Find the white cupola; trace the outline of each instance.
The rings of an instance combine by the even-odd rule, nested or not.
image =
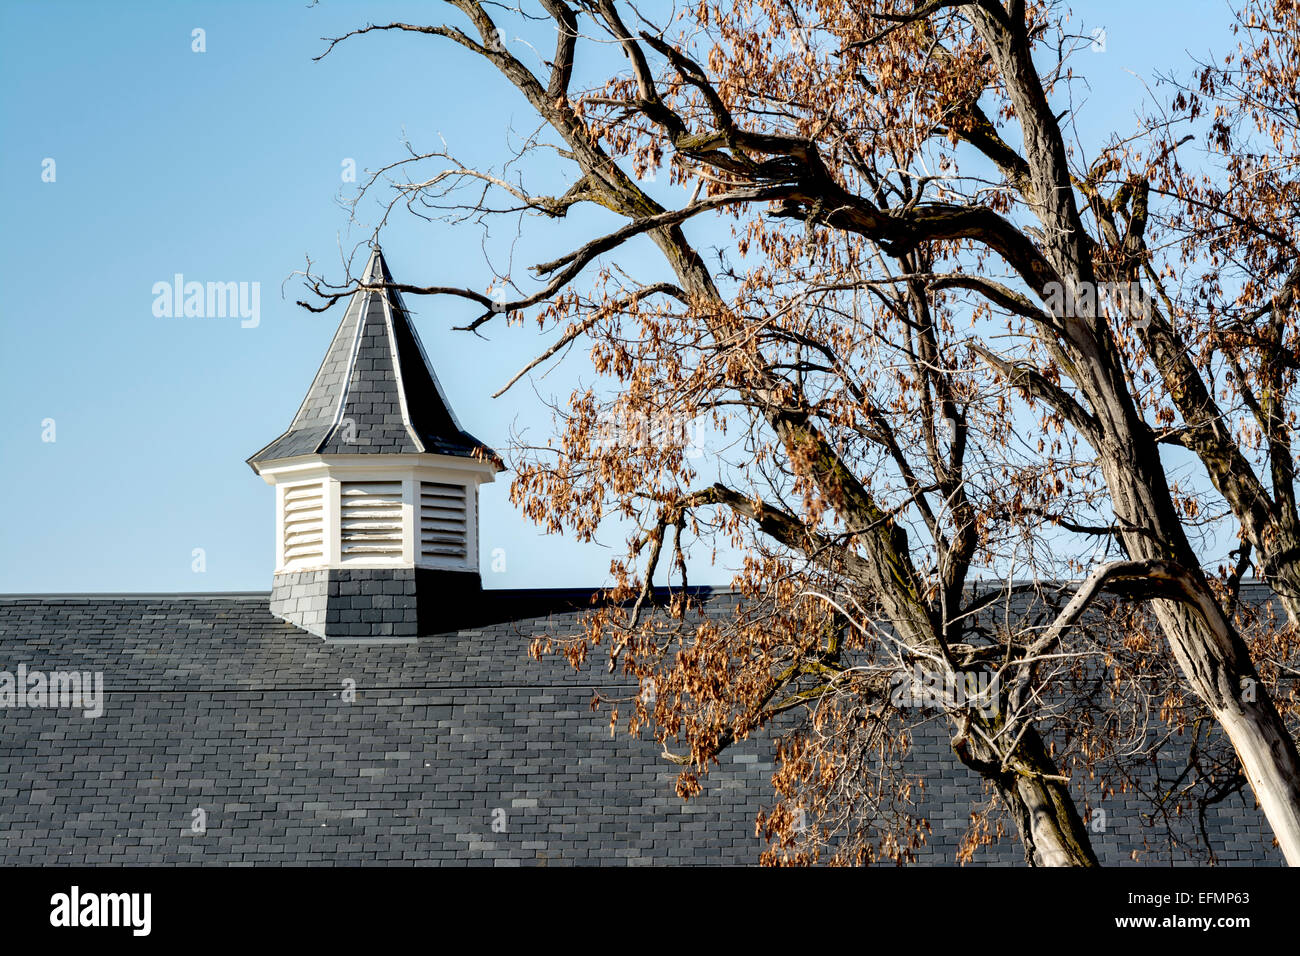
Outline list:
[[[287,431],[248,460],[253,470],[276,489],[274,614],[321,637],[340,640],[413,639],[436,628],[449,609],[444,602],[478,592],[478,485],[492,481],[503,466],[494,452],[465,432],[452,412],[377,246],[308,393]]]

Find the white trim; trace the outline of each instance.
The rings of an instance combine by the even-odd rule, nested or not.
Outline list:
[[[404,565],[414,565],[419,555],[420,527],[420,480],[405,478],[401,483],[403,520],[402,533],[402,560]]]
[[[388,296],[384,295],[382,299],[385,324],[388,335],[394,373],[404,428],[418,449],[420,453],[427,453],[426,447],[412,426],[402,378],[400,354],[397,346],[391,305]]]
[[[342,420],[351,387],[351,373],[355,366],[356,358],[359,351],[359,345],[365,326],[365,318],[368,312],[368,302],[369,292],[361,301],[353,344],[348,356],[345,376],[340,391],[340,399],[331,424],[324,437],[318,445],[323,445],[331,439]]]
[[[276,485],[274,489],[275,497],[275,565],[276,573],[279,573],[284,566],[285,546],[283,529],[285,513],[284,502],[286,485]]]
[[[480,561],[479,552],[479,486],[477,482],[472,490],[472,508],[473,518],[469,533],[469,563],[473,569],[478,570]]]
[[[427,453],[398,455],[368,454],[333,455],[310,454],[268,463],[259,474],[269,484],[328,476],[346,476],[350,481],[356,476],[374,475],[377,480],[387,477],[418,477],[423,474],[453,474],[462,479],[469,473],[478,484],[494,482],[497,470],[493,464],[476,459]],[[436,476],[424,480],[439,480]]]
[[[331,479],[326,475],[322,477],[326,484],[326,492],[325,496],[327,537],[325,542],[324,557],[327,567],[340,567],[341,557],[341,482]]]

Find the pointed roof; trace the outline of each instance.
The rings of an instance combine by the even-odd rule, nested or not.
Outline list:
[[[333,340],[299,410],[286,432],[247,460],[254,470],[262,463],[310,454],[438,454],[473,458],[480,449],[502,469],[496,454],[461,428],[449,405],[398,292],[390,288],[360,288],[353,294]],[[363,273],[362,286],[390,286],[394,280],[377,245]]]

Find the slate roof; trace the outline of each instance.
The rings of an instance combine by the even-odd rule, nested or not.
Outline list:
[[[497,461],[493,452],[461,428],[444,395],[398,291],[387,286],[395,281],[377,245],[371,254],[358,289],[351,298],[333,340],[303,402],[287,431],[248,459],[249,466],[309,454],[430,453],[472,458],[478,450]]]
[[[266,594],[0,596],[0,669],[103,671],[106,696],[103,716],[38,707],[0,709],[0,864],[421,864],[538,865],[756,862],[764,843],[755,835],[754,814],[771,804],[772,743],[757,737],[726,751],[698,797],[685,804],[673,792],[677,772],[652,741],[610,736],[606,715],[590,709],[594,691],[627,698],[638,690],[593,666],[578,672],[560,660],[532,661],[526,649],[537,634],[576,634],[580,592],[488,591],[495,616],[478,628],[422,638],[417,644],[330,645],[269,615]],[[933,829],[920,861],[952,865],[974,801],[981,799],[982,781],[955,760],[942,722],[921,720],[913,730],[912,761],[926,779],[917,804]],[[1107,811],[1107,828],[1092,837],[1101,860],[1117,865],[1154,840],[1142,861],[1190,862],[1177,848],[1162,850],[1141,797],[1094,793],[1080,780],[1076,795]],[[1211,809],[1206,822],[1221,863],[1280,863],[1252,799],[1237,795]],[[1023,855],[1013,835],[978,852],[976,863],[1021,864]],[[734,593],[700,591],[709,614],[730,614]],[[206,814],[204,833],[193,832],[196,809]],[[345,681],[355,681],[356,701],[344,701]]]

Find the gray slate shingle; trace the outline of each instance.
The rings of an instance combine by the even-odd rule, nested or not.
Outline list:
[[[610,736],[606,716],[589,708],[595,690],[628,696],[635,690],[600,670],[575,671],[562,661],[530,661],[526,648],[535,635],[575,633],[578,611],[542,608],[541,591],[495,594],[501,622],[399,645],[329,645],[270,616],[266,595],[30,597],[0,599],[0,669],[103,671],[107,691],[104,716],[92,720],[70,710],[0,709],[0,864],[300,863],[534,865],[756,862],[764,843],[755,835],[754,814],[772,804],[770,742],[754,738],[724,753],[700,797],[684,805],[673,791],[677,771],[650,741]],[[954,759],[946,730],[932,722],[916,728],[912,759],[927,779],[921,806],[934,828],[921,862],[951,864],[981,781]],[[1236,796],[1213,810],[1209,824],[1223,863],[1278,862],[1258,813]],[[1107,798],[1108,831],[1093,835],[1098,853],[1107,863],[1123,863],[1151,832],[1143,826],[1141,802],[1132,795]],[[978,853],[977,863],[1021,863],[1014,836]],[[719,591],[709,599],[709,613],[723,613],[735,596]],[[190,831],[198,809],[206,815],[206,833]],[[355,682],[356,702],[341,698],[347,679]]]

